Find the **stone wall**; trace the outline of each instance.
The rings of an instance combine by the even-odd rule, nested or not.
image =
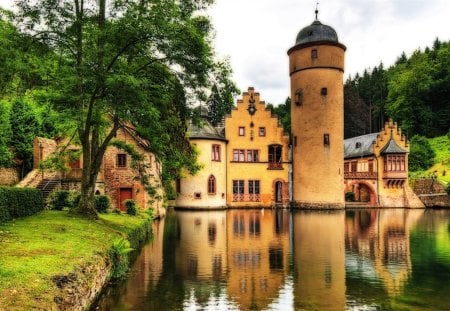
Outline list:
[[[19,181],[19,176],[17,170],[14,168],[0,168],[0,185],[4,185],[9,186],[17,184]]]

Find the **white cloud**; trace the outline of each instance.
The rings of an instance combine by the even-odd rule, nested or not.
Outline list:
[[[282,0],[216,0],[216,4],[210,12],[216,29],[216,49],[220,56],[230,55],[235,80],[241,90],[246,90],[248,86],[254,86],[266,102],[281,103],[289,94],[288,60],[286,52],[294,44],[297,33],[314,20],[315,1]],[[447,0],[319,0],[319,20],[323,23],[331,26],[337,31],[340,41],[347,46],[346,59],[346,76],[376,66],[382,61],[386,67],[390,66],[403,51],[410,55],[415,49],[431,46],[435,38],[439,37],[443,41],[450,40],[450,7]]]

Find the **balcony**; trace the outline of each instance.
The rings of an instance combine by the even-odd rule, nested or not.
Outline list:
[[[347,179],[376,179],[377,177],[377,172],[344,172],[344,178]]]
[[[268,169],[271,170],[279,170],[283,169],[283,166],[281,162],[268,162]]]
[[[405,171],[384,171],[383,174],[383,179],[406,179],[407,177],[407,172]]]

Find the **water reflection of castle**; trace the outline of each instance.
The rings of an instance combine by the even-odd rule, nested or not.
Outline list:
[[[137,305],[134,300],[143,299],[145,293],[158,297],[162,294],[171,296],[169,306],[157,305],[163,308],[198,308],[217,307],[218,303],[225,301],[225,309],[254,310],[272,309],[343,310],[349,306],[349,300],[361,298],[361,287],[370,283],[389,296],[399,295],[411,273],[409,234],[411,228],[423,214],[423,210],[397,210],[320,211],[299,211],[291,213],[284,210],[242,210],[187,212],[181,210],[169,215],[161,224],[165,223],[164,238],[160,230],[151,248],[140,255],[146,257],[139,274],[131,276],[128,286],[130,294],[124,304]],[[145,305],[155,305],[147,297]],[[356,274],[357,285],[352,283]]]

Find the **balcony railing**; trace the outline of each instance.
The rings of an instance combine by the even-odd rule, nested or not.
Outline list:
[[[406,179],[407,177],[407,172],[405,171],[384,171],[383,174],[383,178],[386,179]]]
[[[344,178],[349,179],[373,179],[377,178],[377,172],[344,172]]]
[[[233,194],[233,202],[260,202],[260,194]]]
[[[268,162],[268,169],[282,169],[283,167],[282,163],[280,162]]]

